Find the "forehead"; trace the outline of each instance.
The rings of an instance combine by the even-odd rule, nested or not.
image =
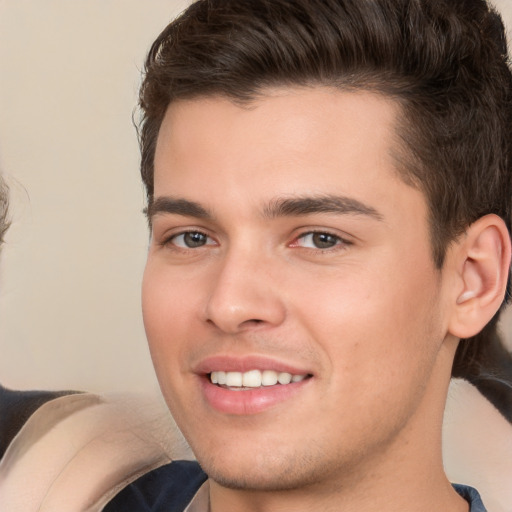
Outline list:
[[[397,171],[395,155],[399,150],[396,134],[396,123],[400,105],[385,96],[365,91],[347,92],[325,87],[285,88],[269,90],[249,103],[241,105],[222,97],[208,97],[174,102],[168,108],[159,133],[155,155],[155,197],[180,195],[207,205],[214,202],[220,204],[242,196],[248,201],[270,201],[276,196],[330,195],[339,194],[364,202],[386,196],[388,188],[401,185],[403,194],[418,192],[404,184]]]
[[[265,90],[250,101],[240,103],[222,96],[209,96],[186,100],[179,100],[170,104],[161,125],[157,143],[156,158],[157,162],[162,145],[172,141],[176,150],[190,142],[190,138],[202,137],[202,149],[207,149],[207,143],[229,134],[232,138],[223,142],[242,142],[253,145],[271,140],[276,144],[288,144],[284,149],[310,149],[308,143],[321,136],[326,147],[341,133],[353,145],[354,151],[372,141],[387,141],[390,147],[395,131],[395,122],[400,107],[397,102],[381,94],[365,91],[346,92],[332,87],[317,86],[305,88],[284,87]]]

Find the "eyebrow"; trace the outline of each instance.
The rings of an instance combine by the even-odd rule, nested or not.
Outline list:
[[[174,214],[202,219],[211,219],[214,217],[211,213],[198,203],[184,199],[165,196],[166,197],[159,197],[151,202],[144,211],[150,223],[153,217],[159,214]]]
[[[376,209],[357,200],[346,196],[323,195],[319,196],[288,197],[278,198],[270,201],[263,210],[263,217],[269,219],[282,217],[305,216],[319,213],[364,215],[382,221],[383,217]],[[213,220],[214,216],[208,210],[198,203],[185,199],[166,196],[157,198],[149,204],[145,211],[147,217],[150,224],[152,218],[159,214],[173,214],[209,220]]]
[[[382,221],[383,217],[376,209],[357,200],[346,196],[322,195],[322,196],[279,198],[271,201],[264,211],[264,217],[271,219],[279,217],[296,216],[301,216],[321,213],[362,215],[371,217],[376,219]]]

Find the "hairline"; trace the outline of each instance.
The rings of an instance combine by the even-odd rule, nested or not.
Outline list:
[[[455,237],[442,244],[436,243],[437,238],[436,233],[437,226],[434,214],[434,206],[423,182],[416,177],[412,169],[415,166],[422,166],[423,162],[418,162],[410,149],[405,136],[414,125],[412,119],[408,118],[406,111],[408,104],[407,100],[397,92],[392,92],[391,87],[387,91],[383,83],[383,77],[376,73],[368,73],[363,71],[356,76],[327,81],[315,80],[305,80],[273,81],[258,87],[251,91],[245,91],[235,94],[217,87],[209,90],[177,95],[171,98],[159,116],[155,116],[151,121],[158,122],[158,127],[154,142],[151,167],[153,188],[148,196],[148,206],[144,209],[145,213],[151,206],[154,199],[155,154],[161,127],[170,106],[184,102],[207,99],[226,99],[236,106],[249,109],[260,99],[271,96],[279,91],[322,88],[342,93],[354,93],[365,92],[381,97],[395,105],[397,114],[393,122],[394,130],[390,155],[395,164],[395,170],[398,177],[403,183],[422,193],[427,205],[431,255],[436,268],[442,269],[447,248]],[[366,83],[362,83],[365,74],[368,78],[374,77]]]

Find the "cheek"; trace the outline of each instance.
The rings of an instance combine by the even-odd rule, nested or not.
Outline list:
[[[189,323],[182,320],[189,317],[189,313],[193,305],[194,295],[190,286],[185,286],[183,280],[175,279],[149,260],[144,273],[142,288],[142,305],[143,319],[149,346],[155,368],[158,375],[160,369],[177,363],[179,359],[178,355],[183,350],[178,340],[183,339],[183,331]]]
[[[334,414],[340,415],[340,425],[351,425],[367,435],[379,420],[382,425],[404,419],[421,399],[423,387],[427,382],[434,366],[441,339],[438,318],[428,294],[434,294],[433,279],[420,279],[421,273],[405,283],[394,277],[364,279],[362,275],[344,279],[342,283],[332,287],[329,293],[316,294],[310,289],[310,303],[315,305],[316,316],[308,316],[309,325],[307,329],[321,346],[329,370],[326,374],[326,407],[336,403]],[[349,410],[352,417],[358,419],[355,427],[344,415]],[[332,410],[326,409],[323,413],[327,415]]]
[[[322,283],[302,281],[302,296],[308,298],[303,301],[299,315],[309,331],[323,347],[331,366],[338,369],[332,374],[338,379],[365,379],[373,382],[377,379],[390,379],[404,372],[413,373],[435,353],[442,338],[438,315],[435,310],[435,297],[438,291],[437,278],[430,265],[415,262],[392,266],[393,259],[373,269],[355,267]]]
[[[173,412],[176,421],[181,422],[182,411],[187,410],[187,403],[182,403],[181,397],[186,397],[183,370],[184,353],[187,346],[186,340],[191,338],[188,330],[191,323],[189,319],[194,295],[191,290],[191,286],[185,286],[182,280],[174,278],[149,260],[144,273],[142,288],[142,305],[144,325],[152,360],[162,393],[169,407]]]

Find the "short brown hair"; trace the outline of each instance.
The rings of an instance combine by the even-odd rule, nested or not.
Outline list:
[[[485,214],[494,213],[503,218],[510,232],[512,220],[512,79],[503,24],[499,15],[483,0],[198,0],[163,30],[150,49],[145,65],[145,77],[140,91],[141,123],[139,132],[142,156],[141,171],[149,202],[153,199],[153,162],[158,132],[167,107],[175,100],[221,94],[237,102],[249,102],[271,86],[333,86],[345,90],[371,90],[388,96],[400,103],[402,116],[398,132],[403,150],[397,166],[405,181],[423,190],[429,204],[433,257],[438,269],[442,267],[447,246],[472,223]],[[497,315],[479,336],[461,342],[455,359],[453,375],[468,377],[482,375],[483,361],[490,371],[489,355],[496,332]]]

